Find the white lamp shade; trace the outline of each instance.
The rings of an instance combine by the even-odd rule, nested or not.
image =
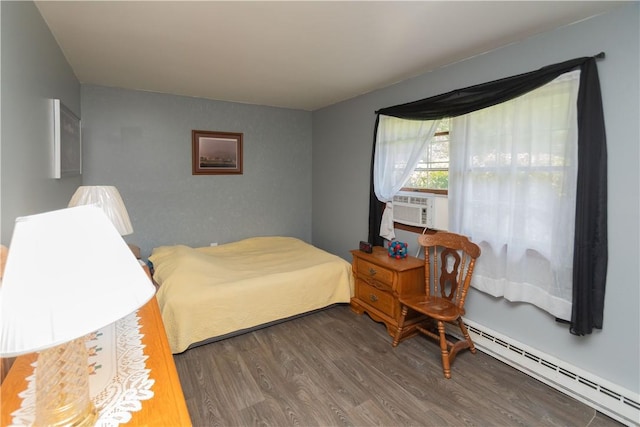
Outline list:
[[[91,333],[131,313],[143,305],[154,295],[155,289],[148,277],[116,229],[101,209],[95,206],[79,206],[17,219],[0,290],[0,357],[10,357],[51,347]]]
[[[119,192],[115,186],[79,186],[69,202],[69,207],[85,205],[95,204],[102,208],[105,213],[117,229],[121,236],[132,234],[133,230],[127,210]]]

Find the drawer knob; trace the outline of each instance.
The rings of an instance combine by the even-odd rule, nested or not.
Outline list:
[[[376,274],[378,272],[375,269],[371,268],[369,270],[369,274],[372,276]]]
[[[369,296],[371,302],[375,302],[378,301],[378,297],[376,295],[372,294],[370,294],[370,298]]]

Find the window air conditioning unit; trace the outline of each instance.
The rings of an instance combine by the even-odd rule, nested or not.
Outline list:
[[[416,193],[404,193],[402,192],[393,197],[393,214],[394,222],[396,222],[408,225],[445,231],[448,230],[448,200],[446,196],[434,195],[424,195]]]

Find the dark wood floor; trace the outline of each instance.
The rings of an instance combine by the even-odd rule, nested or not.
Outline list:
[[[367,315],[357,316],[345,304],[254,332],[196,348],[174,356],[190,414],[194,426],[513,426],[616,426],[621,425],[591,408],[480,352],[474,355],[467,351],[459,354],[452,367],[452,379],[446,380],[442,375],[438,345],[422,336],[407,340],[394,349],[383,325],[372,321]]]

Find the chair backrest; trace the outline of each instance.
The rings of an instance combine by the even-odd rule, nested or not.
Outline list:
[[[419,236],[418,242],[424,248],[425,256],[425,295],[445,298],[451,301],[461,309],[463,309],[467,293],[471,280],[476,260],[480,255],[481,251],[478,245],[472,242],[465,236],[447,232],[437,232],[433,234],[424,234]]]

